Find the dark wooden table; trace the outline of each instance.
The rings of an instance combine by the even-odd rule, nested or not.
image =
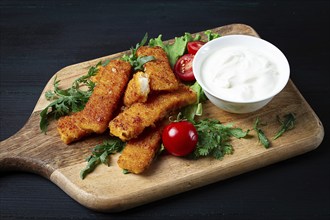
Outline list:
[[[51,182],[34,174],[22,172],[0,172],[0,219],[27,218],[72,218],[76,219],[103,218],[135,218],[156,219],[164,217],[246,219],[330,219],[330,174],[329,170],[330,144],[327,134],[329,130],[329,66],[330,6],[328,1],[153,1],[140,2],[136,1],[35,1],[31,1],[0,1],[0,46],[1,66],[0,97],[0,139],[4,140],[18,131],[29,117],[46,83],[55,72],[68,65],[126,50],[139,41],[146,31],[153,38],[162,33],[164,39],[169,39],[187,32],[192,33],[232,23],[244,23],[250,25],[265,39],[276,45],[286,54],[291,66],[291,78],[305,98],[323,122],[326,134],[322,144],[314,151],[258,170],[120,213],[108,214],[94,212],[78,204]]]

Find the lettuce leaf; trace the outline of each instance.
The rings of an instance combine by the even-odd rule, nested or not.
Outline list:
[[[164,50],[167,54],[171,67],[173,68],[176,62],[179,58],[180,57],[185,54],[186,50],[187,43],[192,41],[196,41],[201,39],[201,37],[198,33],[194,38],[190,33],[185,33],[184,36],[179,37],[175,37],[175,40],[173,44],[165,43],[162,40],[162,35],[160,34],[157,38],[153,38],[149,40],[149,46],[158,46],[164,49]]]
[[[190,88],[195,91],[197,95],[197,99],[195,103],[185,107],[184,109],[183,107],[182,113],[183,117],[192,122],[194,121],[195,115],[200,116],[202,115],[203,111],[202,107],[202,103],[207,100],[207,98],[201,86],[196,82],[192,85],[191,84]]]
[[[220,37],[220,34],[212,32],[211,30],[208,30],[203,33],[207,36],[207,42],[217,38]]]

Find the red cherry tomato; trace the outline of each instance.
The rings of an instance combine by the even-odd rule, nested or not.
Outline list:
[[[179,122],[173,122],[166,126],[163,131],[162,136],[162,141],[165,148],[169,153],[175,156],[183,156],[187,155],[193,151],[196,147],[196,146],[198,139],[198,135],[196,129],[192,123],[185,121],[181,121]]]
[[[192,63],[194,56],[195,55],[190,54],[186,54],[181,57],[180,57],[174,66],[174,72],[181,80],[186,81],[191,81],[195,80],[194,73],[193,75]]]
[[[205,44],[205,42],[199,41],[195,41],[191,42],[188,42],[187,47],[188,53],[191,54],[195,55],[200,48]]]

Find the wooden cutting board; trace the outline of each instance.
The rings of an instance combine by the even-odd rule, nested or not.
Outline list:
[[[262,128],[267,136],[272,137],[277,131],[279,125],[276,119],[276,115],[282,115],[292,112],[296,114],[297,119],[295,128],[287,132],[280,138],[272,142],[271,148],[265,149],[258,141],[254,132],[251,132],[252,137],[247,139],[233,140],[234,154],[225,156],[223,160],[217,160],[210,158],[191,160],[168,155],[157,158],[146,172],[141,175],[123,174],[121,169],[117,165],[118,153],[110,159],[110,167],[103,165],[99,166],[82,181],[79,176],[80,170],[84,168],[86,164],[85,158],[90,155],[92,148],[107,138],[107,134],[99,136],[95,135],[71,145],[65,145],[60,139],[56,129],[56,123],[52,121],[46,135],[39,130],[39,112],[49,104],[44,96],[45,92],[53,89],[52,85],[55,75],[47,84],[28,121],[22,129],[11,137],[1,142],[0,149],[0,170],[22,170],[39,174],[50,180],[57,185],[76,201],[89,208],[100,211],[113,212],[120,211],[186,191],[274,163],[315,149],[322,142],[324,131],[322,124],[311,108],[290,80],[284,90],[278,95],[265,107],[257,112],[246,114],[233,114],[222,111],[209,103],[204,104],[204,117],[219,119],[223,123],[232,122],[245,130],[252,129],[254,121],[258,117],[268,125]],[[73,80],[82,75],[86,74],[89,68],[101,60],[119,58],[124,52],[65,67],[56,73],[57,78],[61,80],[62,86],[70,86]],[[239,34],[251,35],[258,37],[257,33],[249,26],[241,24],[234,24],[212,29],[222,35]]]

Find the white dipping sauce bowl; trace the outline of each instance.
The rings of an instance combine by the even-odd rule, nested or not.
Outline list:
[[[205,94],[212,103],[221,109],[233,113],[246,113],[253,112],[260,109],[270,102],[274,96],[281,92],[288,82],[290,74],[290,69],[289,64],[284,54],[276,47],[272,44],[259,38],[245,35],[228,35],[212,40],[201,47],[196,54],[193,61],[193,69],[195,78],[202,88]],[[279,75],[278,83],[275,89],[270,93],[266,94],[258,99],[243,101],[231,100],[227,97],[224,97],[219,94],[216,95],[210,86],[205,84],[203,77],[207,77],[207,73],[202,70],[203,63],[208,59],[209,55],[223,48],[227,48],[233,46],[241,46],[253,50],[263,51],[263,53],[267,54],[270,61],[276,65]]]

